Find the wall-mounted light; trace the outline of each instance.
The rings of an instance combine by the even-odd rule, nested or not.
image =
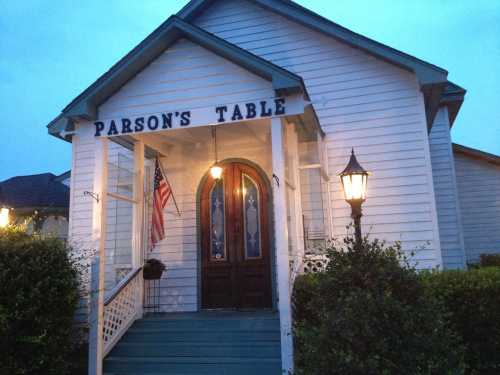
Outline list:
[[[9,218],[9,214],[10,210],[6,207],[2,207],[1,209],[0,207],[0,228],[4,228],[8,226],[10,222]]]
[[[214,163],[210,170],[210,173],[213,179],[217,180],[221,178],[223,172],[222,167],[218,165],[217,141],[216,127],[214,125],[212,128],[212,137],[214,148]]]

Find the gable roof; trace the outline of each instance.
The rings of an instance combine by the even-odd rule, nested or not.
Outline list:
[[[62,113],[48,125],[49,133],[64,139],[66,131],[73,131],[73,120],[80,118],[91,120],[96,119],[98,106],[112,95],[171,45],[181,38],[185,38],[207,49],[261,77],[271,82],[278,95],[301,92],[306,94],[302,78],[278,66],[199,28],[184,21],[179,17],[171,16],[145,39],[63,109]]]
[[[354,32],[317,14],[310,10],[290,0],[247,0],[257,5],[265,8],[282,16],[305,26],[334,38],[353,47],[360,49],[370,54],[410,71],[414,72],[417,76],[421,85],[433,84],[439,82],[446,83],[448,73],[446,70],[412,56]],[[189,22],[193,21],[196,18],[216,0],[191,0],[187,5],[178,12],[178,16]]]
[[[419,81],[425,101],[426,118],[429,132],[440,105],[444,105],[442,101],[443,94],[447,96],[446,103],[450,110],[450,123],[452,124],[463,101],[464,89],[461,98],[452,98],[446,91],[448,87],[455,85],[447,81],[448,72],[444,69],[376,41],[354,32],[290,0],[247,0],[297,23],[324,34],[353,47],[364,51],[380,59],[414,73]],[[178,16],[189,22],[193,21],[217,0],[192,0],[178,12]]]
[[[62,208],[67,209],[69,206],[69,188],[57,180],[57,176],[51,173],[33,175],[12,177],[0,183],[0,203],[5,204],[12,208]]]
[[[500,156],[482,151],[480,150],[464,146],[459,144],[453,143],[453,153],[457,153],[476,159],[482,160],[495,165],[500,166]]]

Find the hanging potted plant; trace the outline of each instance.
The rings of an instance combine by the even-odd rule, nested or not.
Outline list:
[[[166,267],[160,260],[154,258],[152,259],[147,260],[143,267],[143,278],[146,280],[156,280],[160,279]]]

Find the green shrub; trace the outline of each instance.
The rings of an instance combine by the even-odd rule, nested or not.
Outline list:
[[[67,374],[69,367],[68,358],[72,348],[72,325],[78,297],[77,273],[69,257],[68,250],[62,241],[52,238],[43,238],[28,235],[17,229],[0,230],[0,345],[2,349],[0,355],[0,373],[17,375],[46,374]]]
[[[450,271],[426,273],[421,276],[429,294],[444,303],[450,314],[449,317],[451,325],[462,337],[466,348],[465,356],[468,372],[473,373],[500,374],[500,268],[493,267],[460,271],[456,270]]]
[[[481,254],[480,257],[480,261],[479,265],[482,267],[490,267],[494,266],[496,267],[500,267],[500,254]]]
[[[459,337],[446,327],[446,317],[443,307],[432,299],[426,297],[425,290],[416,271],[407,264],[402,256],[399,244],[388,248],[383,242],[364,240],[362,246],[356,247],[353,239],[347,238],[342,244],[332,243],[328,250],[330,261],[325,272],[300,277],[296,280],[293,297],[294,311],[294,332],[296,352],[296,367],[299,374],[315,375],[334,374],[458,374],[463,372],[463,353]]]

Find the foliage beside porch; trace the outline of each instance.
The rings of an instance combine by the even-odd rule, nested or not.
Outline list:
[[[2,350],[0,357],[0,373],[13,375],[46,374],[63,375],[72,369],[70,357],[74,348],[73,333],[74,333],[73,320],[78,301],[78,271],[70,258],[68,249],[63,241],[53,238],[43,238],[37,235],[28,235],[22,229],[12,228],[0,229],[0,346]]]
[[[497,373],[500,367],[500,267],[492,265],[466,270],[438,271],[418,273],[401,253],[399,245],[388,246],[376,240],[370,241],[365,238],[361,247],[357,248],[353,239],[348,238],[342,243],[335,243],[328,249],[329,265],[325,271],[301,276],[296,280],[293,300],[294,304],[296,360],[298,374],[400,374],[468,374]]]
[[[322,374],[454,374],[463,372],[463,351],[459,335],[446,325],[446,310],[435,300],[429,299],[416,271],[411,267],[403,256],[399,244],[388,246],[378,240],[370,241],[365,238],[359,248],[353,238],[346,238],[342,243],[331,243],[328,251],[329,263],[325,272],[301,276],[296,282],[293,301],[295,309],[295,337],[297,373],[311,375]]]

